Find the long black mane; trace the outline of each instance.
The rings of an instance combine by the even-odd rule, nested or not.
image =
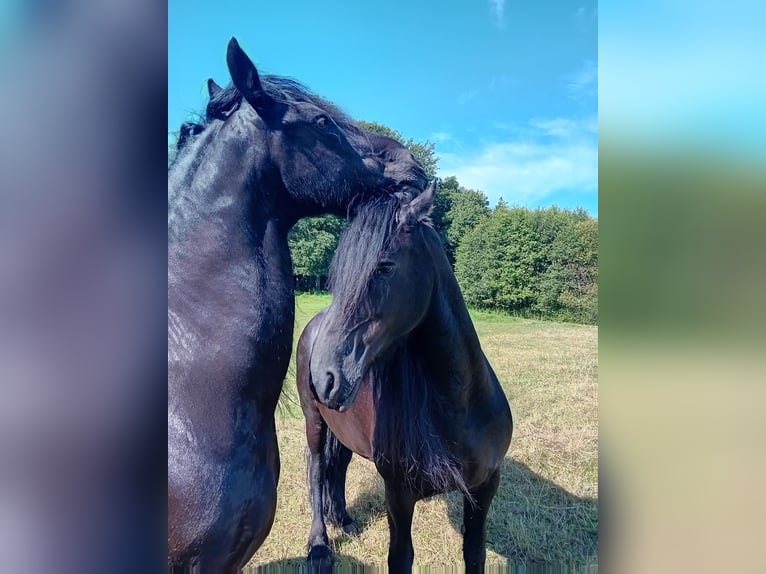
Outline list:
[[[441,412],[449,412],[449,405],[442,405],[440,396],[429,386],[430,379],[422,363],[417,358],[416,341],[408,340],[400,343],[391,358],[372,367],[371,374],[373,379],[376,416],[374,439],[375,450],[373,454],[376,464],[390,465],[395,479],[410,485],[416,492],[422,479],[435,488],[436,492],[446,492],[457,488],[473,503],[473,497],[462,475],[460,464],[449,451],[434,423]]]
[[[357,207],[348,227],[342,234],[331,264],[328,288],[335,298],[344,302],[344,317],[348,320],[364,311],[360,307],[367,301],[367,288],[378,264],[378,254],[385,252],[398,227],[397,214],[402,201],[395,194],[385,194],[365,202]]]

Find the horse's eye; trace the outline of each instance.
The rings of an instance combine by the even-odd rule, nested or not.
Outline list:
[[[388,261],[384,261],[379,263],[377,267],[376,272],[381,275],[387,275],[393,272],[395,265],[393,262]]]
[[[328,117],[325,115],[319,115],[314,119],[314,123],[318,128],[322,129],[326,129],[330,125],[330,121]]]

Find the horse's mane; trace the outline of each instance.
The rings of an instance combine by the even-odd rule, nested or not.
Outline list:
[[[383,458],[393,471],[396,478],[416,490],[418,476],[423,477],[439,492],[446,492],[457,488],[473,503],[473,497],[463,478],[460,465],[448,449],[434,425],[434,421],[439,412],[446,411],[437,394],[432,391],[429,378],[421,362],[416,359],[417,352],[413,350],[414,341],[409,337],[397,349],[391,358],[370,368],[374,389],[376,420],[373,443],[381,448],[372,454],[377,464]]]
[[[296,102],[310,103],[320,108],[330,115],[339,127],[344,130],[357,132],[361,130],[357,123],[331,102],[313,93],[298,81],[290,78],[272,75],[264,75],[259,78],[265,92],[278,103],[288,104]],[[243,97],[235,85],[231,84],[215,94],[208,103],[203,117],[198,122],[188,121],[180,125],[176,148],[179,153],[193,137],[201,133],[215,120],[224,120],[239,107]]]

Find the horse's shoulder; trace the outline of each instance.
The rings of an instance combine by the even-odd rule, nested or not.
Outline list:
[[[327,311],[327,308],[317,313],[307,324],[300,335],[298,343],[298,352],[310,350],[322,320]]]

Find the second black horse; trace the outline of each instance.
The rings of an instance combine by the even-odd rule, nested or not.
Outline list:
[[[309,560],[313,565],[329,564],[331,555],[325,524],[325,516],[351,534],[358,529],[346,509],[344,477],[353,452],[373,461],[385,484],[385,496],[390,533],[388,564],[392,572],[411,572],[414,556],[410,529],[416,500],[457,489],[464,494],[464,558],[467,572],[482,572],[485,560],[485,520],[499,483],[500,467],[511,440],[512,418],[507,399],[483,351],[439,237],[429,221],[435,184],[412,200],[397,193],[368,202],[360,209],[342,237],[333,261],[331,280],[332,304],[311,320],[299,340],[297,352],[297,384],[306,425],[309,453],[309,487],[313,518],[309,539]]]

